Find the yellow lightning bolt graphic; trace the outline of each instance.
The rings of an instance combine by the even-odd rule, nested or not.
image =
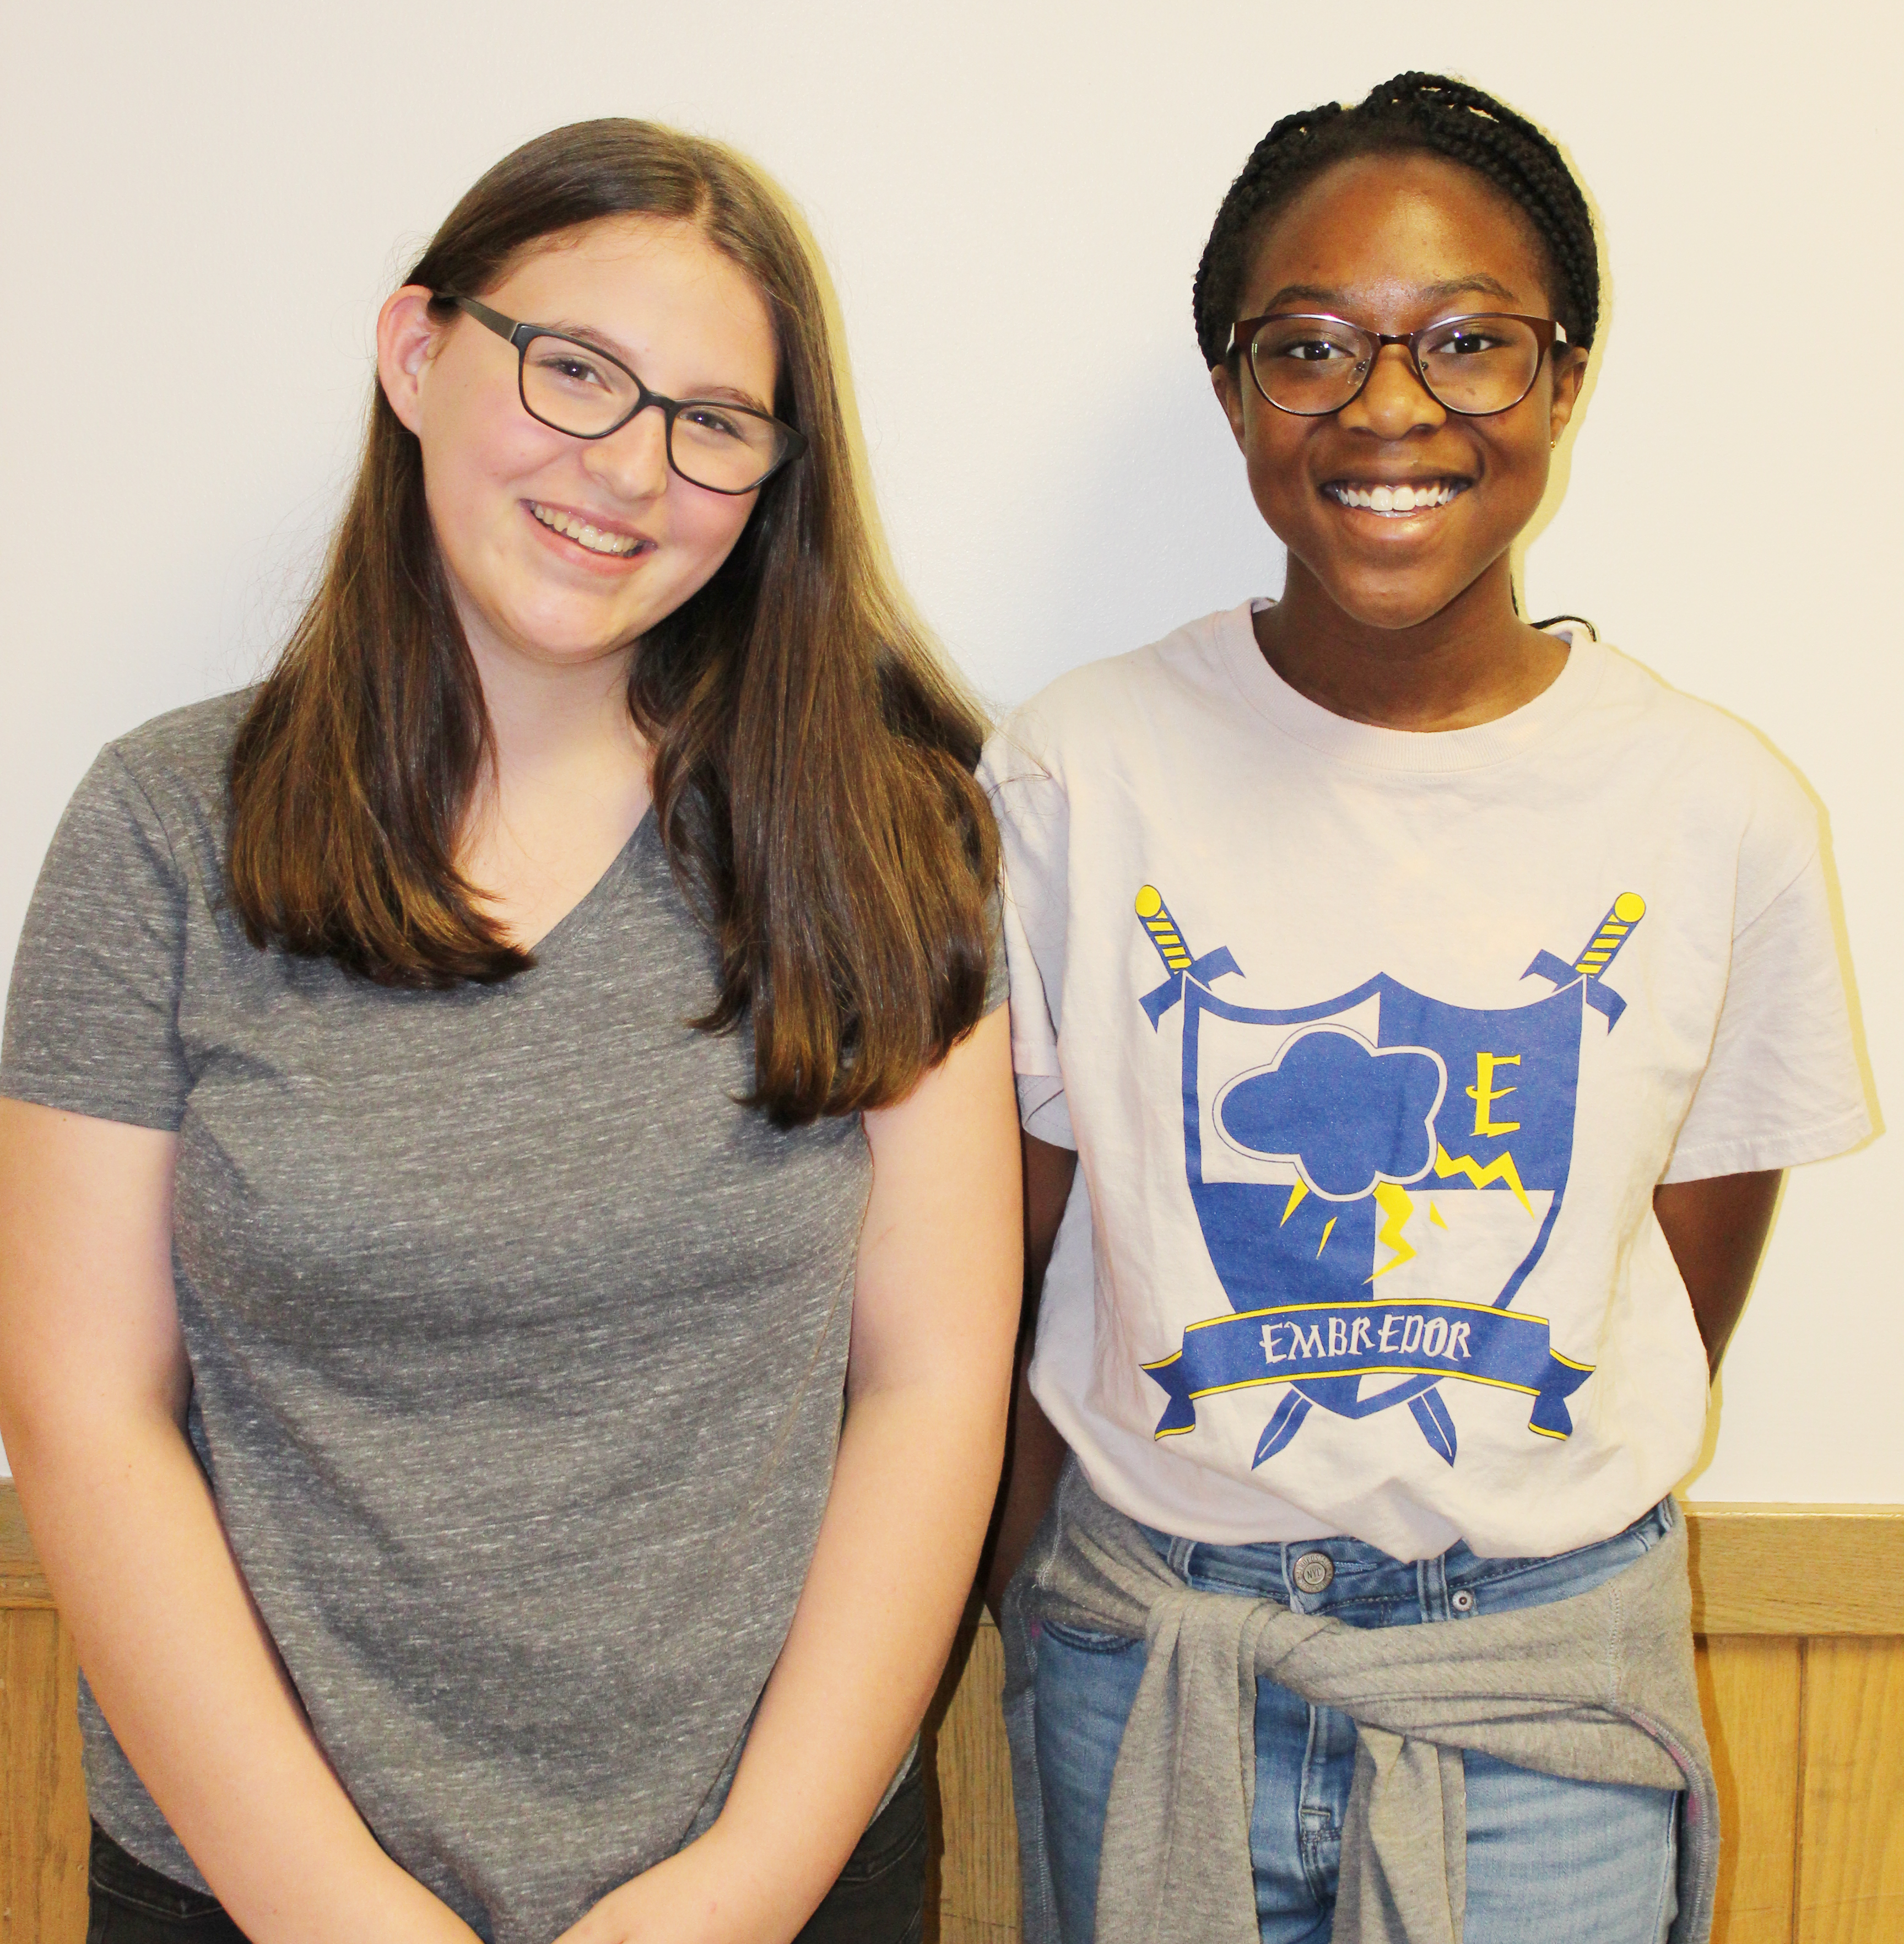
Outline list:
[[[1446,1230],[1447,1226],[1438,1207],[1431,1200],[1429,1203],[1429,1218],[1432,1223]]]
[[[1396,1251],[1391,1260],[1367,1279],[1370,1283],[1413,1259],[1418,1252],[1406,1239],[1404,1231],[1413,1210],[1413,1202],[1405,1191],[1397,1184],[1383,1182],[1376,1186],[1373,1193],[1386,1218],[1378,1232],[1377,1240]]]
[[[1286,1223],[1306,1198],[1309,1192],[1305,1184],[1299,1180],[1293,1185],[1278,1226]]]
[[[1332,1217],[1325,1225],[1317,1252],[1318,1258],[1321,1254],[1337,1219]]]
[[[1483,1169],[1469,1156],[1451,1158],[1438,1143],[1435,1167],[1437,1176],[1442,1178],[1456,1174],[1465,1175],[1478,1189],[1497,1180],[1505,1180],[1531,1219],[1534,1213],[1521,1182],[1510,1152],[1504,1152]]]

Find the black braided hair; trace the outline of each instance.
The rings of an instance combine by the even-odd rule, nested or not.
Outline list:
[[[1426,152],[1471,168],[1521,209],[1532,224],[1548,256],[1555,313],[1573,345],[1591,346],[1599,317],[1599,275],[1594,227],[1585,196],[1556,146],[1532,124],[1481,91],[1441,75],[1409,72],[1379,85],[1353,109],[1332,103],[1280,118],[1257,145],[1221,204],[1193,285],[1193,315],[1200,348],[1209,367],[1223,362],[1248,270],[1248,257],[1269,217],[1284,206],[1300,187],[1334,162],[1363,154],[1407,150]]]

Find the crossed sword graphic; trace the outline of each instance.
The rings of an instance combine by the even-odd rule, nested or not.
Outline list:
[[[1645,900],[1636,892],[1619,894],[1589,940],[1570,963],[1544,949],[1537,952],[1522,978],[1540,975],[1558,990],[1577,981],[1583,984],[1585,1003],[1604,1015],[1610,1032],[1626,1007],[1626,999],[1601,982],[1604,974],[1647,911]],[[1241,972],[1227,947],[1200,956],[1194,955],[1158,890],[1147,883],[1137,894],[1134,909],[1168,974],[1162,984],[1143,996],[1140,1003],[1154,1029],[1182,995],[1184,979],[1190,977],[1206,986],[1220,975]]]
[[[1570,964],[1544,950],[1538,952],[1522,978],[1538,975],[1549,980],[1557,990],[1578,980],[1583,981],[1585,1003],[1604,1014],[1610,1033],[1627,1006],[1624,998],[1600,983],[1601,977],[1647,910],[1645,900],[1638,893],[1626,891],[1617,896],[1590,940]]]

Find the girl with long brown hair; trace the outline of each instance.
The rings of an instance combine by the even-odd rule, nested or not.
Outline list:
[[[364,464],[315,599],[263,685],[162,717],[108,747],[62,821],[30,912],[10,994],[0,1100],[1,1430],[82,1663],[96,1926],[125,1939],[163,1911],[202,1936],[282,1939],[898,1939],[918,1921],[924,1823],[906,1752],[970,1581],[1000,1453],[1018,1270],[1012,1088],[989,912],[995,840],[971,776],[981,731],[883,580],[857,496],[818,285],[798,234],[758,177],[727,150],[648,125],[608,120],[555,131],[510,155],[469,192],[379,316],[377,385]]]

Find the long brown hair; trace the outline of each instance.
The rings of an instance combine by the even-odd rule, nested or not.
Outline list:
[[[404,280],[439,293],[484,294],[537,241],[603,217],[638,213],[687,222],[753,278],[774,318],[780,358],[776,413],[807,435],[807,455],[769,481],[732,553],[706,586],[644,636],[630,667],[629,706],[651,747],[656,816],[677,881],[719,946],[716,1001],[696,1026],[719,1032],[752,1021],[758,1106],[783,1125],[898,1100],[979,1018],[986,979],[986,900],[996,874],[996,838],[973,775],[983,726],[922,638],[885,576],[858,496],[820,285],[793,224],[758,175],[724,147],[643,122],[606,118],[553,131],[505,158],[465,195]],[[461,820],[492,744],[479,679],[456,613],[425,505],[421,448],[377,389],[359,476],[315,595],[239,731],[231,765],[230,891],[253,944],[333,959],[377,983],[426,988],[506,979],[534,961],[504,937],[454,861]]]

